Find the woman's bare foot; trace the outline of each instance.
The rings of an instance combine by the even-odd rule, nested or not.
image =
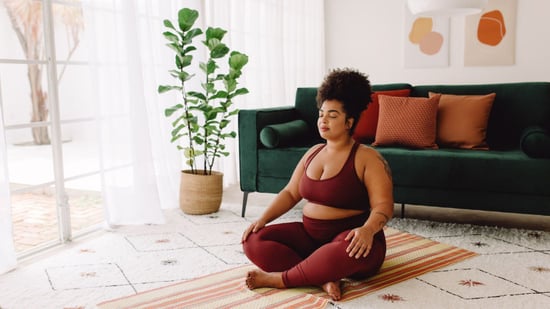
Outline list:
[[[341,283],[340,281],[336,281],[334,282],[328,282],[322,285],[322,289],[334,300],[337,301],[341,299],[341,286],[340,288]]]
[[[248,272],[246,280],[246,284],[249,289],[253,289],[265,287],[278,288],[285,288],[284,283],[282,279],[282,273],[278,272],[269,273],[258,269],[259,270],[253,270]]]

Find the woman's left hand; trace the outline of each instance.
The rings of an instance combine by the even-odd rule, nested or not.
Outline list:
[[[372,246],[374,234],[371,230],[363,226],[354,229],[349,232],[345,239],[347,241],[351,240],[345,251],[349,253],[349,257],[354,257],[358,260],[361,256],[366,257],[370,251]]]

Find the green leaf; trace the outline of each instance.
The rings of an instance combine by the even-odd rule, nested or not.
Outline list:
[[[237,96],[242,95],[249,93],[249,92],[247,88],[239,88],[228,97],[233,98]]]
[[[171,131],[171,135],[174,136],[180,135],[180,131],[184,129],[185,129],[185,125],[182,124],[178,126]]]
[[[208,27],[206,31],[206,40],[208,41],[211,39],[216,39],[220,41],[222,40],[227,31],[221,28],[218,28]]]
[[[178,77],[180,80],[180,81],[184,82],[190,79],[190,75],[186,72],[185,71],[181,71],[178,75]]]
[[[211,82],[209,83],[201,83],[201,87],[208,93],[214,93],[215,91],[215,84]]]
[[[229,67],[233,69],[239,71],[248,63],[248,56],[239,52],[235,51],[233,51],[230,56],[229,59]]]
[[[190,46],[186,47],[183,51],[184,54],[188,54],[188,53],[197,49],[195,46]]]
[[[178,54],[184,53],[183,52],[183,51],[180,45],[176,43],[168,43],[170,44],[165,44],[173,50]]]
[[[193,56],[189,55],[188,55],[181,57],[182,67],[184,67],[189,66],[192,62]]]
[[[228,79],[224,80],[225,87],[228,92],[231,93],[234,91],[235,91],[237,84],[236,80],[232,79]]]
[[[226,127],[227,127],[227,125],[231,122],[227,120],[222,120],[220,123],[220,128],[222,129]]]
[[[182,116],[181,116],[177,118],[172,122],[172,126],[174,127],[178,126],[178,125],[180,122],[184,125],[188,124],[187,123],[186,119],[185,118],[183,114]]]
[[[193,141],[198,144],[201,145],[204,143],[204,139],[203,139],[199,136],[195,135],[193,138]]]
[[[188,44],[192,43],[193,38],[194,38],[197,36],[202,34],[203,33],[201,29],[197,28],[196,28],[189,30],[184,36],[182,42],[183,40],[183,44]]]
[[[168,40],[172,42],[177,42],[179,41],[179,37],[171,32],[169,31],[165,31],[167,32],[163,32],[163,36]]]
[[[209,98],[210,100],[217,99],[221,99],[219,98],[223,99],[228,97],[228,93],[225,91],[217,91],[214,95]]]
[[[221,43],[217,45],[210,51],[210,57],[216,59],[224,57],[229,51],[229,49],[225,44]]]
[[[206,67],[206,74],[209,75],[215,72],[215,71],[218,67],[215,61],[210,59],[207,64]]]
[[[171,144],[172,143],[176,141],[185,135],[175,135],[177,136],[172,136],[171,140]]]
[[[181,87],[177,86],[161,85],[159,86],[158,87],[158,93],[164,93],[171,90],[181,90]]]
[[[205,63],[203,62],[199,62],[199,67],[202,71],[206,73],[207,68]]]
[[[185,158],[194,158],[196,155],[196,153],[193,148],[189,147],[185,147],[184,149],[183,147],[183,151]]]
[[[184,32],[188,31],[193,25],[198,17],[199,16],[198,11],[187,8],[182,8],[178,13],[178,21],[180,30]]]
[[[166,18],[163,22],[164,26],[168,28],[176,30],[171,21],[167,19]]]
[[[165,116],[168,117],[169,117],[175,112],[184,107],[183,106],[182,104],[177,104],[169,108],[166,108],[165,111]]]
[[[191,91],[190,90],[187,94],[192,97],[194,97],[200,100],[204,101],[206,100],[206,96],[203,94],[199,92]]]
[[[174,69],[172,70],[167,71],[169,72],[171,76],[179,79],[180,73],[182,71]]]

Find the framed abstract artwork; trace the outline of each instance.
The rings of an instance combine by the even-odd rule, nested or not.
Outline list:
[[[467,66],[511,65],[515,63],[516,15],[517,0],[489,0],[487,5],[481,13],[465,17],[464,65]]]
[[[449,17],[431,17],[413,16],[407,8],[405,10],[405,30],[404,51],[404,66],[408,68],[444,67],[449,65]]]

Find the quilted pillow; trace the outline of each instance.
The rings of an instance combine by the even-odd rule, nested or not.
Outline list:
[[[409,148],[424,149],[437,149],[438,145],[435,143],[436,135],[436,125],[439,96],[435,95],[430,98],[420,97],[399,97],[380,95],[379,100],[380,109],[375,140],[372,146],[400,146]]]
[[[496,94],[492,93],[485,95],[462,95],[440,94],[430,92],[428,96],[440,95],[437,120],[437,137],[436,142],[441,147],[468,149],[474,149],[489,150],[486,140],[486,134],[489,116]]]
[[[396,90],[377,91],[372,93],[371,98],[371,103],[369,104],[367,109],[363,111],[356,126],[354,131],[353,138],[357,141],[363,143],[372,143],[375,138],[377,125],[378,121],[379,111],[379,107],[378,96],[381,95],[397,96],[402,97],[409,97],[411,90],[409,89],[400,89]]]
[[[303,120],[299,119],[283,123],[268,125],[263,128],[260,132],[260,140],[263,145],[268,148],[272,148],[288,146],[298,143],[304,138],[307,137],[309,130],[307,123]]]

